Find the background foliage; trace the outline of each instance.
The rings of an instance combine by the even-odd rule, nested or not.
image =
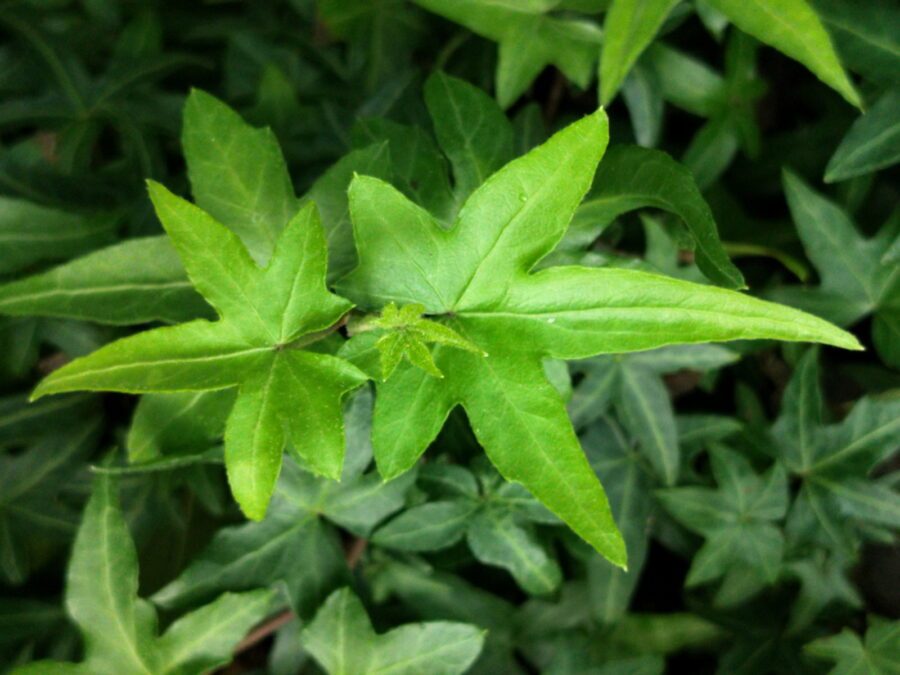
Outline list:
[[[32,672],[201,672],[231,663],[227,672],[360,673],[393,666],[399,672],[578,673],[900,672],[897,450],[900,444],[900,214],[895,163],[900,156],[900,9],[889,0],[693,0],[331,0],[252,3],[25,0],[0,4],[0,569],[0,666]],[[38,380],[71,359],[142,328],[207,314],[154,216],[143,180],[151,178],[184,195],[189,191],[181,140],[182,110],[191,87],[210,92],[265,132],[245,128],[224,105],[219,114],[261,152],[283,151],[291,184],[267,179],[259,207],[273,223],[293,216],[299,195],[316,201],[329,233],[331,282],[355,264],[346,190],[354,171],[386,180],[445,221],[489,174],[604,103],[610,118],[610,149],[552,262],[650,270],[686,280],[736,286],[740,277],[710,249],[718,234],[755,295],[807,310],[852,330],[868,349],[863,353],[762,342],[685,346],[571,362],[545,361],[547,375],[564,396],[584,451],[606,489],[630,556],[627,573],[613,566],[568,530],[522,487],[501,480],[457,409],[416,469],[384,484],[371,465],[372,390],[361,388],[343,405],[349,452],[340,483],[305,472],[288,456],[265,519],[247,523],[231,499],[222,466],[221,435],[234,392],[124,395],[69,394],[26,403]],[[258,260],[269,240],[221,203],[216,217],[234,228]],[[226,195],[235,189],[225,175],[200,190]]]

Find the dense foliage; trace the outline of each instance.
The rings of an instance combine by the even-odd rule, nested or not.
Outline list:
[[[889,0],[309,0],[197,3],[162,0],[14,0],[0,5],[0,641],[0,668],[19,673],[310,673],[581,674],[900,672],[897,452],[900,445],[900,217],[896,163],[900,158],[900,7]]]

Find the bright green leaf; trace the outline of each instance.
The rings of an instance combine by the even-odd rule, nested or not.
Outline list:
[[[615,95],[626,76],[640,55],[651,42],[673,7],[677,4],[679,0],[614,0],[608,10],[604,24],[604,36],[600,64],[600,97],[602,105],[608,105]]]
[[[505,478],[523,483],[529,491],[602,552],[622,564],[622,541],[613,527],[606,500],[579,447],[557,391],[544,377],[542,358],[575,359],[602,353],[649,349],[667,344],[761,337],[822,340],[855,349],[854,338],[813,317],[723,289],[711,288],[628,270],[560,267],[527,273],[563,236],[570,218],[589,186],[606,140],[606,121],[602,111],[566,128],[543,145],[499,171],[467,200],[453,229],[445,230],[428,214],[381,181],[360,177],[351,185],[350,200],[360,264],[338,287],[365,308],[375,309],[390,302],[422,304],[426,311],[489,354],[487,358],[445,347],[435,349],[434,360],[445,377],[432,383],[400,366],[396,376],[379,385],[373,432],[376,461],[388,477],[413,464],[456,404],[461,403],[482,446]],[[373,347],[364,334],[351,342],[342,354],[363,364]],[[396,433],[399,425],[417,430],[412,434]]]
[[[303,207],[283,231],[268,266],[263,270],[255,264],[237,236],[196,207],[152,183],[151,192],[159,214],[195,286],[216,309],[222,320],[212,323],[201,321],[140,333],[111,344],[53,373],[36,389],[35,396],[81,389],[139,392],[197,391],[239,386],[239,394],[225,429],[226,462],[233,494],[250,517],[262,518],[278,474],[287,431],[297,452],[314,469],[333,478],[340,476],[344,450],[340,402],[342,395],[366,379],[356,368],[338,358],[299,349],[335,323],[352,305],[325,289],[326,260],[324,235],[314,204]]]
[[[788,56],[801,62],[823,81],[838,92],[855,107],[861,107],[861,100],[841,64],[828,33],[811,5],[805,0],[706,0],[708,4],[722,12],[738,27],[761,41],[774,47]]]

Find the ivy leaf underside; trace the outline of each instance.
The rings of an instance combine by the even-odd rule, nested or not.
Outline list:
[[[220,321],[199,320],[137,334],[111,344],[56,371],[39,385],[33,397],[73,390],[108,390],[135,393],[210,390],[238,386],[239,392],[225,428],[226,467],[234,496],[248,517],[262,519],[277,478],[287,437],[306,465],[325,476],[339,478],[344,454],[341,397],[366,379],[364,374],[344,360],[300,348],[334,325],[353,305],[326,290],[326,248],[324,234],[315,206],[310,203],[301,208],[279,236],[267,268],[259,268],[236,235],[199,208],[174,195],[159,184],[150,183],[150,193],[159,216],[182,259],[192,283],[217,311]]]
[[[176,620],[161,637],[156,635],[156,611],[150,603],[138,597],[138,563],[136,550],[117,502],[115,481],[106,475],[96,479],[93,495],[87,506],[74,546],[66,584],[66,609],[82,634],[85,644],[85,660],[78,664],[44,661],[37,661],[15,671],[19,675],[40,675],[48,673],[73,673],[97,675],[117,675],[124,673],[163,675],[199,675],[227,662],[231,657],[233,649],[251,627],[265,616],[271,606],[272,594],[267,590],[222,594],[218,599]]]
[[[528,272],[559,243],[578,204],[588,190],[608,139],[606,115],[600,111],[562,130],[543,145],[497,172],[469,197],[449,231],[387,183],[359,175],[350,185],[350,204],[360,265],[337,285],[342,293],[364,308],[373,310],[390,303],[423,305],[431,320],[440,320],[490,355],[486,357],[437,346],[434,361],[445,377],[439,380],[403,364],[389,381],[378,384],[373,433],[376,461],[384,478],[395,477],[412,466],[438,432],[452,409],[461,403],[480,443],[505,479],[521,483],[587,541],[618,565],[625,565],[624,544],[613,523],[606,497],[582,452],[560,396],[544,375],[542,359],[579,359],[603,353],[645,350],[669,344],[760,338],[819,341],[851,349],[860,348],[854,337],[815,317],[737,293],[630,270],[568,266]],[[373,337],[363,334],[350,341],[342,354],[370,369],[375,350]]]

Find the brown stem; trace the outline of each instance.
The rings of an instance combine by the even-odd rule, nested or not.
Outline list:
[[[251,648],[265,639],[295,618],[294,611],[287,609],[274,615],[249,632],[234,650],[234,657]],[[367,539],[355,538],[347,547],[345,551],[345,558],[350,569],[355,569],[368,545]]]
[[[294,614],[292,610],[287,609],[272,617],[251,631],[237,646],[234,651],[235,655],[240,654],[263,640],[271,634],[294,619]]]

